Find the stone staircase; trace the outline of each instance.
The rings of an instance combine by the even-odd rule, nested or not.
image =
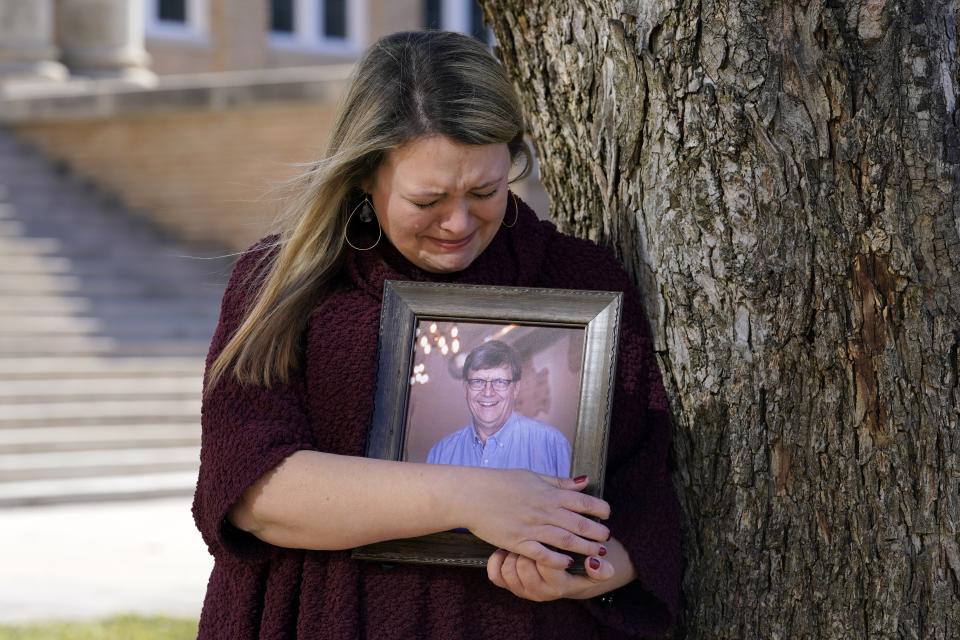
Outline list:
[[[82,181],[21,145],[0,129],[0,507],[192,494],[196,480],[200,439],[199,414],[203,361],[217,317],[219,301],[233,259],[202,248],[180,245]]]

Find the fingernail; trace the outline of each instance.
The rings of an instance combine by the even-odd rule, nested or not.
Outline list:
[[[591,557],[589,560],[589,565],[591,569],[597,570],[601,567],[601,563],[599,559],[595,557]]]
[[[568,556],[568,560],[567,564],[568,568],[574,564],[574,559],[569,557]]]
[[[574,482],[579,484],[580,483],[585,482],[587,479],[587,475],[581,475],[574,478]]]
[[[605,546],[601,545],[598,554],[601,558],[607,554],[607,550]]]

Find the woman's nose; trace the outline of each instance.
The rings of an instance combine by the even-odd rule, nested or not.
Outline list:
[[[470,217],[468,204],[465,199],[461,199],[452,201],[439,224],[440,228],[448,232],[455,233],[464,231],[469,228],[469,219]]]

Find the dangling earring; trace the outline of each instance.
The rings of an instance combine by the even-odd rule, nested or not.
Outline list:
[[[382,228],[379,224],[379,220],[377,218],[378,236],[376,240],[370,247],[362,248],[355,245],[350,241],[347,235],[348,229],[353,216],[359,208],[360,212],[359,217],[363,223],[369,223],[376,218],[373,208],[368,196],[365,196],[362,202],[353,209],[349,215],[343,230],[343,239],[349,246],[358,251],[366,251],[372,249],[377,246],[382,236]]]
[[[502,221],[502,226],[509,228],[513,228],[516,224],[518,220],[519,214],[519,209],[517,197],[515,193],[511,192],[513,199],[515,207],[515,215],[513,223],[508,225],[505,221]]]

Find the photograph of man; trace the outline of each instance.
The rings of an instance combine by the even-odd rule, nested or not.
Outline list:
[[[427,463],[499,468],[521,468],[552,476],[570,477],[571,447],[566,437],[554,427],[515,412],[514,408],[518,395],[522,371],[519,357],[513,348],[501,341],[491,340],[476,347],[467,356],[463,366],[463,383],[466,395],[466,402],[472,419],[470,423],[432,445],[427,458]]]

